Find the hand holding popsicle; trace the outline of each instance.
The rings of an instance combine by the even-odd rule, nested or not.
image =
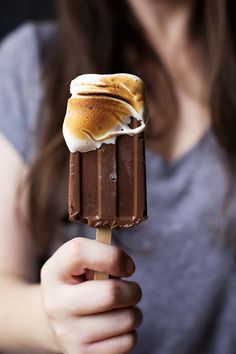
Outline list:
[[[142,315],[139,309],[135,307],[141,297],[141,289],[135,282],[113,279],[102,281],[88,281],[93,275],[93,271],[105,272],[116,277],[126,277],[132,274],[135,268],[132,259],[123,251],[117,247],[82,238],[76,238],[62,245],[56,252],[43,266],[41,274],[41,282],[44,308],[62,351],[70,354],[79,353],[107,354],[120,353],[127,353],[134,347],[136,340],[135,329],[139,326],[142,320]]]
[[[72,81],[71,88],[72,97],[68,102],[67,112],[63,126],[64,137],[70,150],[69,211],[71,220],[84,222],[97,229],[97,242],[80,238],[70,241],[62,246],[42,268],[42,289],[45,311],[63,350],[70,354],[79,353],[108,354],[129,352],[134,346],[136,339],[135,329],[141,324],[142,314],[135,306],[141,298],[141,288],[135,283],[116,279],[108,279],[108,274],[117,277],[127,277],[134,272],[134,264],[130,257],[117,247],[105,244],[111,242],[111,230],[115,228],[135,226],[146,219],[146,203],[144,141],[142,132],[145,127],[144,87],[142,81],[136,76],[125,74],[115,75],[83,75]],[[106,281],[89,281],[95,272],[95,279],[107,279]]]
[[[71,220],[83,222],[97,229],[97,240],[109,244],[111,240],[111,229],[116,228],[127,228],[137,225],[147,218],[146,201],[145,166],[144,141],[143,131],[146,125],[145,89],[142,80],[136,76],[128,74],[100,75],[89,74],[77,77],[71,84],[71,92],[72,96],[69,100],[63,128],[63,132],[67,145],[71,152],[70,161],[69,202],[69,214]],[[102,274],[97,278],[104,279],[108,276]]]

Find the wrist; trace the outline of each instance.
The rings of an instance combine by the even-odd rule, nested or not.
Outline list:
[[[52,327],[48,318],[44,311],[42,302],[41,291],[40,287],[37,285],[31,285],[32,298],[35,303],[37,305],[33,307],[38,310],[38,315],[37,317],[42,325],[37,337],[38,341],[37,346],[41,347],[44,350],[51,353],[62,353],[62,351],[58,343]]]

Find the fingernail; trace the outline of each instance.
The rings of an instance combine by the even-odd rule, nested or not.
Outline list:
[[[132,260],[128,260],[126,263],[126,270],[128,274],[133,274],[135,270],[135,266]]]

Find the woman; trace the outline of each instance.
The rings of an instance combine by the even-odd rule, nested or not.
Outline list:
[[[184,0],[174,1],[132,0],[115,2],[107,1],[59,0],[59,24],[27,25],[10,36],[1,46],[0,58],[1,160],[0,186],[1,192],[0,289],[0,347],[3,351],[87,353],[126,353],[133,349],[134,353],[164,354],[234,353],[236,328],[235,309],[236,281],[233,242],[224,242],[234,238],[234,217],[236,209],[234,196],[235,180],[234,172],[236,127],[234,120],[236,115],[235,24],[233,1],[219,0]],[[151,121],[147,135],[147,169],[149,220],[130,232],[118,231],[117,240],[130,255],[115,246],[107,246],[86,238],[73,236],[87,236],[91,230],[82,226],[75,229],[66,222],[66,181],[68,154],[61,136],[61,130],[70,79],[85,72],[129,72],[141,76],[147,85]],[[104,271],[115,277],[102,282],[90,281],[94,271]],[[142,309],[145,319],[139,330],[139,341],[136,347],[136,330],[142,320],[141,312],[136,306],[141,297],[141,287],[143,292]],[[46,259],[41,271],[41,283],[36,282],[38,262],[44,255]],[[18,199],[18,185],[28,175],[26,186]],[[134,274],[134,260],[137,270],[131,281],[116,279]],[[21,223],[17,217],[16,206],[21,212]]]

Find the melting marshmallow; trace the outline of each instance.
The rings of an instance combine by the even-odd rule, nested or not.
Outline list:
[[[118,135],[132,135],[140,133],[144,130],[146,125],[145,116],[145,91],[143,82],[138,76],[127,74],[99,75],[100,74],[86,74],[78,77],[73,80],[70,87],[71,97],[68,101],[67,109],[65,119],[63,125],[63,134],[68,147],[71,152],[79,151],[84,152],[97,149],[103,144],[114,144]],[[140,126],[133,129],[128,126],[131,121],[131,116],[140,122]]]

